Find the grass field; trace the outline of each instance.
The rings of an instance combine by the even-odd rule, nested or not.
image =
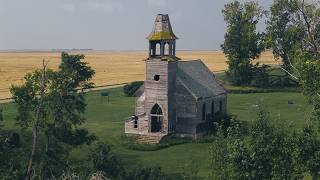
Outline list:
[[[147,52],[142,51],[132,52],[102,52],[96,51],[83,52],[86,56],[86,60],[89,64],[96,72],[93,82],[97,85],[106,85],[131,82],[145,79],[145,64],[144,60],[147,56]],[[60,53],[50,53],[40,52],[36,53],[34,52],[16,53],[2,52],[0,55],[0,99],[6,98],[10,97],[9,88],[12,84],[20,84],[23,82],[23,78],[26,73],[41,67],[43,58],[49,61],[48,67],[56,70],[60,62]],[[227,67],[225,55],[220,51],[178,51],[177,56],[185,60],[202,59],[212,71],[221,71],[226,70]],[[276,63],[271,52],[265,52],[258,61],[265,64],[272,64]]]
[[[136,151],[127,149],[121,144],[121,140],[124,130],[124,119],[132,114],[134,110],[134,99],[130,97],[125,97],[120,87],[112,89],[104,90],[109,92],[110,96],[110,102],[108,102],[100,96],[101,91],[91,92],[86,95],[88,105],[85,117],[88,119],[84,125],[86,127],[103,141],[107,142],[113,145],[113,149],[121,158],[124,163],[127,167],[143,165],[151,166],[160,165],[165,172],[174,176],[184,171],[185,165],[189,163],[190,159],[194,159],[199,166],[200,170],[199,175],[206,178],[210,171],[210,143],[191,143],[174,146],[156,151]],[[252,121],[256,118],[257,107],[258,103],[264,105],[270,112],[273,122],[283,126],[290,126],[290,128],[299,128],[306,123],[304,118],[310,114],[310,108],[303,96],[299,93],[281,92],[283,93],[269,93],[247,94],[228,94],[228,109],[229,113],[235,115],[240,119],[244,121]],[[14,124],[15,108],[13,103],[3,104],[6,129],[14,129],[18,128]],[[72,158],[77,159],[85,158],[88,147],[84,146],[72,152]],[[293,104],[287,102],[292,100]]]

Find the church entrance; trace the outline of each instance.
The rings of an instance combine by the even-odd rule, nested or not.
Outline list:
[[[151,132],[155,133],[156,132],[160,132],[162,131],[163,115],[162,110],[158,104],[155,104],[151,110],[151,115],[150,113],[151,119]]]

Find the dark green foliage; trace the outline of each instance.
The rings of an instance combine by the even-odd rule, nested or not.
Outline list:
[[[305,171],[309,172],[312,175],[313,179],[319,179],[320,177],[320,140],[319,135],[315,130],[315,129],[311,127],[307,127],[299,134],[297,139],[299,147],[299,159],[301,164]]]
[[[20,145],[20,136],[19,134],[15,132],[10,132],[12,133],[8,133],[7,136],[6,141],[7,145],[9,145],[11,147],[19,147]]]
[[[174,135],[168,135],[164,137],[163,137],[158,144],[152,144],[138,143],[136,138],[134,137],[123,136],[122,139],[122,144],[125,148],[133,150],[142,151],[156,151],[161,149],[168,148],[175,145],[183,144],[192,142],[192,140],[188,138],[184,138],[178,137]]]
[[[3,113],[3,110],[0,106],[0,163],[0,175],[1,179],[6,180],[12,180],[21,178],[23,174],[22,175],[23,171],[21,171],[21,167],[22,163],[21,163],[19,158],[20,158],[17,154],[23,155],[23,151],[19,148],[20,142],[19,134],[2,130]]]
[[[86,62],[82,62],[84,55],[69,55],[66,53],[62,53],[61,58],[62,61],[58,71],[47,70],[44,64],[43,70],[37,70],[32,73],[28,73],[25,77],[25,83],[20,86],[12,86],[10,90],[17,105],[18,113],[16,117],[17,123],[24,129],[31,129],[33,135],[32,150],[32,154],[28,168],[27,176],[31,177],[31,171],[35,177],[45,179],[52,176],[58,176],[63,172],[60,170],[66,168],[68,155],[72,147],[78,146],[85,143],[90,144],[95,138],[93,135],[89,134],[87,130],[79,127],[85,120],[82,116],[85,111],[86,107],[83,90],[94,85],[90,82],[95,72],[88,66]],[[39,142],[40,136],[43,140]]]
[[[162,171],[160,167],[139,167],[127,173],[122,179],[127,180],[165,180],[169,178],[162,172]]]
[[[298,81],[279,68],[274,68],[267,65],[263,65],[261,66],[257,65],[252,69],[253,73],[252,79],[250,84],[245,86],[233,86],[230,80],[227,76],[226,73],[221,73],[217,75],[219,80],[225,85],[224,87],[226,88],[228,92],[233,93],[249,93],[272,92],[276,92],[287,91],[285,92],[293,91],[298,92],[300,86]]]
[[[257,3],[253,2],[247,2],[242,5],[239,1],[235,1],[231,3],[226,5],[223,11],[224,18],[227,23],[227,32],[225,35],[225,40],[222,48],[228,59],[228,63],[229,67],[227,73],[231,81],[235,85],[249,85],[251,81],[254,74],[253,69],[252,60],[257,58],[261,53],[264,49],[263,40],[263,34],[257,33],[256,26],[265,13],[262,9]]]
[[[192,142],[192,139],[190,138],[184,137],[184,138],[176,136],[175,134],[170,134],[166,136],[165,136],[160,140],[160,144],[168,144],[170,146],[177,145],[181,144],[188,143]]]
[[[109,93],[107,92],[101,92],[101,94],[100,92],[101,96],[109,96]]]
[[[293,71],[292,66],[295,61],[295,51],[301,46],[301,42],[303,38],[304,34],[303,35],[304,28],[301,24],[297,24],[295,19],[297,14],[299,10],[299,0],[275,0],[272,5],[270,9],[271,13],[269,20],[267,22],[267,45],[272,48],[274,56],[281,59],[283,63],[282,67],[291,72]]]
[[[295,141],[295,137],[287,132],[279,128],[276,128],[270,124],[268,115],[265,111],[261,110],[259,112],[257,121],[254,123],[250,133],[248,139],[237,138],[231,142],[231,150],[230,154],[232,166],[234,171],[240,179],[255,179],[259,178],[266,179],[290,179],[301,178],[303,173],[301,166],[298,161],[298,155],[297,150],[299,147]]]
[[[253,73],[254,77],[252,79],[251,86],[259,87],[261,88],[270,87],[269,76],[268,70],[269,66],[267,65],[258,66],[260,65],[258,63],[253,69]]]
[[[3,125],[2,126],[3,117],[3,110],[1,106],[0,107],[0,129]]]
[[[142,81],[135,81],[137,82],[133,82],[124,86],[123,89],[124,93],[128,96],[130,96],[130,97],[134,95],[134,94],[141,86],[141,84],[142,86],[144,82]]]
[[[230,150],[228,146],[228,140],[225,136],[221,127],[222,126],[220,126],[215,137],[211,140],[212,144],[210,148],[211,162],[210,166],[211,168],[210,179],[217,180],[225,180],[234,179],[234,174],[230,160],[229,155],[230,157]]]
[[[102,171],[106,173],[107,177],[115,178],[117,177],[121,174],[123,170],[119,160],[117,156],[111,151],[111,146],[102,142],[96,142],[92,148],[90,149],[89,158],[93,171],[94,172],[98,171]]]

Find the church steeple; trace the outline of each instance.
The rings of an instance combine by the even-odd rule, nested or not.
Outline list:
[[[168,14],[158,14],[155,21],[153,29],[149,36],[147,38],[149,41],[149,57],[158,57],[171,56],[175,56],[175,48],[176,42],[175,44],[176,39],[178,39],[173,32],[172,29],[169,18]]]

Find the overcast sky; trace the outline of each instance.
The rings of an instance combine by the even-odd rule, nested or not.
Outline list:
[[[151,31],[156,14],[160,13],[169,14],[174,33],[180,38],[177,43],[177,48],[181,50],[215,50],[220,49],[220,45],[223,41],[226,26],[223,19],[221,12],[225,3],[230,2],[230,0],[0,0],[0,50],[17,49],[55,49],[90,48],[98,50],[142,50],[146,49],[148,44],[145,38]],[[259,0],[259,3],[268,9],[273,0]]]

